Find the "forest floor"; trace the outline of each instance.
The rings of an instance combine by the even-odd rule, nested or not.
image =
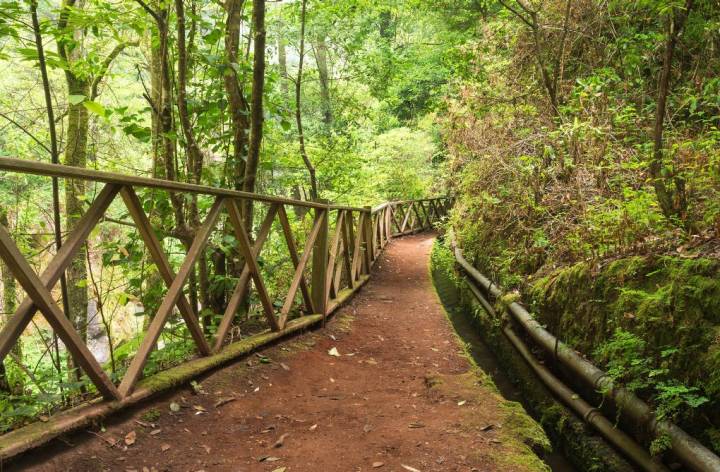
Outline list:
[[[452,471],[541,470],[544,466],[526,444],[534,434],[537,443],[537,427],[517,405],[501,398],[489,378],[471,364],[447,320],[429,278],[428,260],[434,236],[425,234],[393,240],[377,263],[369,283],[321,329],[268,348],[198,380],[200,386],[182,388],[107,420],[104,427],[73,434],[4,466],[1,470],[81,471],[265,471],[269,472],[332,471]]]

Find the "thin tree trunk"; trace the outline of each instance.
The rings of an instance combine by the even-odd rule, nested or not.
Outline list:
[[[227,14],[225,29],[225,50],[227,65],[226,73],[224,75],[224,82],[233,129],[233,149],[231,170],[232,174],[230,180],[235,190],[242,190],[245,173],[245,162],[244,157],[247,150],[247,133],[250,125],[248,119],[249,106],[243,94],[242,87],[237,74],[239,45],[240,41],[240,27],[242,19],[244,0],[227,0],[226,6]]]
[[[289,88],[288,84],[289,78],[288,74],[287,65],[286,44],[284,39],[280,35],[277,40],[278,58],[278,63],[280,75],[281,76],[280,85],[281,91],[284,97],[289,97]]]
[[[46,64],[41,31],[37,11],[37,0],[31,0],[30,7],[36,48],[38,55],[38,63],[41,73],[50,141],[51,163],[59,165],[59,154],[54,112],[49,81]],[[62,243],[61,214],[59,196],[59,184],[57,176],[52,178],[53,231],[56,251],[60,250]],[[66,276],[64,271],[60,277],[61,295],[64,313],[70,317],[70,310]],[[54,363],[60,377],[62,375],[58,337],[53,329],[55,353]]]
[[[327,129],[332,125],[333,118],[330,94],[330,88],[327,51],[327,45],[323,38],[316,43],[314,47],[319,78],[321,103],[323,114],[323,122]]]
[[[3,326],[14,313],[17,307],[17,295],[16,280],[6,264],[0,260],[0,277],[3,287],[3,315],[2,321]],[[4,361],[0,363],[0,391],[7,392],[11,392],[12,388],[7,377]],[[9,229],[9,224],[7,212],[4,208],[0,208],[0,224]],[[22,358],[22,346],[19,338],[13,349],[13,353],[20,359]]]
[[[257,173],[259,162],[263,133],[264,114],[263,109],[263,95],[264,91],[266,35],[265,22],[265,0],[254,0],[252,17],[254,37],[253,72],[253,79],[251,101],[250,136],[243,188],[245,192],[254,192],[256,187]],[[253,223],[253,214],[252,201],[245,199],[243,215],[245,226],[250,236]]]
[[[667,180],[663,173],[663,156],[664,146],[663,142],[664,124],[667,106],[667,100],[670,90],[673,57],[678,38],[683,28],[688,15],[693,6],[693,0],[687,0],[685,7],[678,15],[671,13],[668,18],[668,29],[662,66],[659,77],[655,121],[653,132],[653,154],[649,169],[658,201],[664,215],[669,218],[676,217],[685,218],[686,204],[684,196],[684,183],[680,177],[676,177],[676,188],[674,193],[667,185]]]
[[[302,0],[301,11],[301,27],[300,36],[299,59],[297,79],[295,83],[295,97],[296,107],[295,112],[300,152],[303,161],[309,173],[311,188],[311,196],[312,200],[318,200],[318,192],[316,175],[316,171],[306,152],[302,120],[301,99],[301,93],[304,55],[306,16],[306,8],[307,0]]]

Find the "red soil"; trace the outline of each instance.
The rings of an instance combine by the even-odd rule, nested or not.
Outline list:
[[[374,471],[467,471],[516,470],[515,466],[499,467],[497,457],[508,452],[501,433],[504,414],[499,406],[502,401],[489,387],[475,384],[476,396],[469,395],[463,389],[437,390],[428,386],[428,378],[459,378],[471,368],[458,345],[429,279],[428,258],[434,236],[418,235],[392,241],[375,267],[373,277],[366,287],[322,329],[261,351],[264,361],[257,355],[239,361],[199,380],[203,393],[197,393],[189,386],[108,420],[103,429],[78,433],[19,459],[2,470],[75,471]],[[134,444],[125,445],[127,434],[135,434]],[[181,406],[180,411],[170,412],[171,401]],[[340,358],[327,353],[336,347]],[[221,400],[235,399],[218,406]]]

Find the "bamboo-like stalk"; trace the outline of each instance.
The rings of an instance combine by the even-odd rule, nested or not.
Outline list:
[[[623,431],[617,428],[596,408],[589,404],[560,380],[547,368],[535,359],[525,343],[519,338],[510,325],[502,327],[502,332],[547,388],[565,404],[573,410],[587,423],[596,429],[607,440],[645,471],[650,472],[669,472],[668,468],[661,463],[654,461],[647,451]],[[468,280],[468,286],[478,301],[491,316],[496,317],[495,311],[474,283]]]
[[[672,422],[658,419],[650,407],[633,393],[623,387],[616,385],[608,374],[586,360],[546,330],[518,303],[513,302],[507,307],[508,311],[519,324],[538,345],[554,356],[557,361],[561,363],[590,386],[600,392],[613,401],[620,411],[636,423],[646,425],[648,430],[656,437],[668,436],[671,441],[671,449],[685,465],[699,472],[720,472],[720,458],[694,438]],[[455,248],[455,258],[464,271],[492,297],[496,299],[502,296],[501,289],[477,270],[464,258],[460,248]]]

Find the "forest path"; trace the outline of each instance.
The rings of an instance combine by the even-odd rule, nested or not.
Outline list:
[[[104,430],[77,433],[17,461],[10,469],[53,471],[284,471],[481,471],[525,469],[506,462],[514,454],[531,454],[525,445],[509,436],[507,403],[472,369],[447,320],[430,281],[428,263],[434,236],[428,233],[393,240],[378,261],[368,284],[324,328],[268,348],[200,379],[201,394],[187,386],[109,419]],[[179,412],[171,412],[170,403],[179,404]],[[335,347],[340,357],[328,353]]]

